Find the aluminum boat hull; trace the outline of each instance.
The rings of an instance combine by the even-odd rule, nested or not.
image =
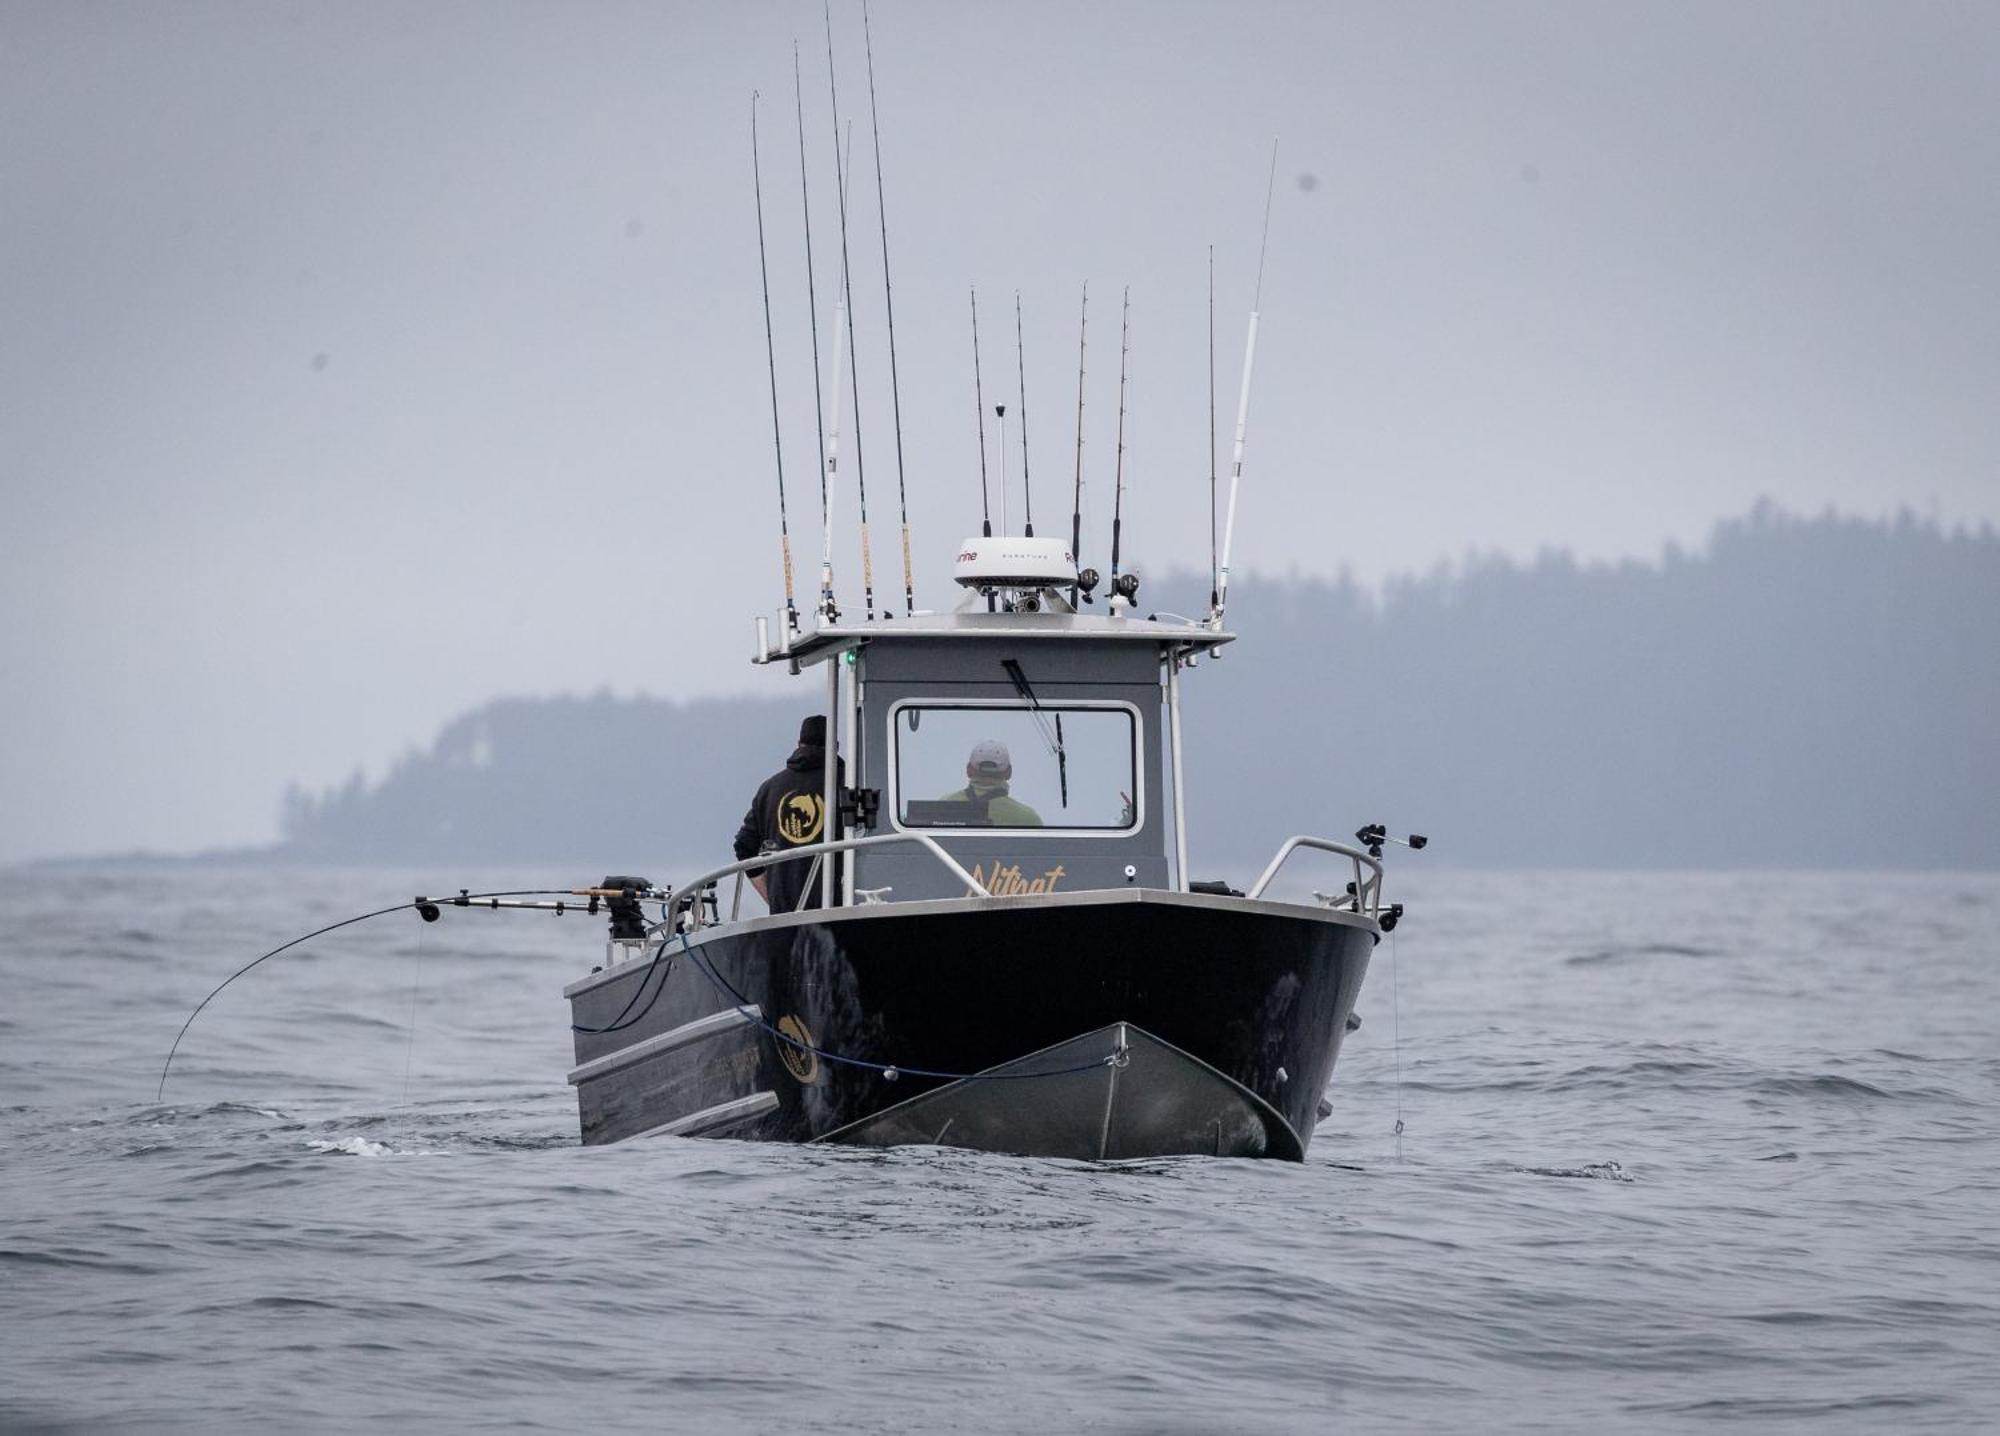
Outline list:
[[[625,963],[569,987],[572,1018],[575,1034],[581,1138],[592,1145],[653,1133],[881,1145],[923,1142],[1040,1156],[1136,1157],[1192,1152],[1301,1159],[1380,929],[1355,914],[1230,897],[1130,889],[1005,899],[970,899],[855,907],[716,926],[675,940],[656,960]]]

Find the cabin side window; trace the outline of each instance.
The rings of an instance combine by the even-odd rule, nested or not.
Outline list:
[[[1107,705],[906,703],[893,710],[897,821],[904,828],[961,829],[965,828],[1130,830],[1140,823],[1136,723],[1129,707]]]

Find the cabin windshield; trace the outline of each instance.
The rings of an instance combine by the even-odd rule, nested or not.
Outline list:
[[[1133,710],[1124,704],[996,703],[983,704],[902,704],[893,711],[897,822],[904,828],[1033,828],[1129,831],[1140,824],[1136,724]]]

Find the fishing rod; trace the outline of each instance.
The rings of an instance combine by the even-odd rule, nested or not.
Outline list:
[[[1250,315],[1233,449],[1232,470],[1223,543],[1209,625],[1210,629],[1220,629],[1225,611],[1238,496],[1243,458],[1261,300],[1261,288],[1265,267],[1278,146],[1275,138],[1272,148],[1256,284],[1253,294],[1253,306]]]
[[[821,383],[820,352],[810,210],[807,153],[804,127],[802,85],[798,42],[794,41],[795,92],[808,288],[812,344],[816,430],[819,446],[823,536],[823,549],[818,612],[823,623],[831,624],[839,619],[833,586],[832,551],[832,456],[829,452]],[[838,377],[836,369],[836,398],[838,390]]]
[[[904,469],[904,460],[892,295],[875,81],[872,57],[872,40],[867,3],[863,0],[864,38],[866,55],[880,226],[891,379],[904,583],[907,616],[914,615],[913,571]]]
[[[1114,510],[1111,552],[1111,593],[1114,617],[1117,612],[1117,603],[1122,595],[1120,583],[1120,554],[1122,521],[1123,461],[1125,450],[1123,437],[1126,408],[1127,362],[1129,351],[1129,285],[1124,289],[1121,325],[1121,350],[1114,490]]]
[[[984,407],[980,370],[977,316],[976,287],[971,290],[971,321],[972,345],[975,375],[975,407],[978,432],[982,497],[982,537],[992,537],[992,530],[984,432]]]
[[[796,635],[800,627],[795,598],[793,561],[789,535],[782,454],[782,437],[776,373],[764,221],[761,199],[761,164],[759,152],[757,108],[760,93],[753,90],[751,112],[753,171],[764,315],[767,340],[767,362],[769,367],[781,532],[781,552],[787,628]]]
[[[832,124],[835,152],[841,259],[842,304],[848,349],[849,376],[854,404],[854,443],[864,590],[864,610],[867,620],[873,621],[872,562],[863,459],[861,409],[859,395],[849,255],[847,207],[848,165],[851,159],[851,122],[844,143],[838,113],[837,88],[829,2],[824,7],[828,58]]]
[[[982,536],[990,539],[994,534],[991,520],[984,426],[985,410],[981,377],[977,321],[976,286],[971,291],[972,340],[975,381],[976,420],[978,431],[982,501]],[[995,611],[997,601],[994,594],[989,588],[986,598],[989,613]],[[1004,424],[1002,431],[1003,511],[1004,517]]]
[[[1016,296],[1017,343],[1017,363],[1019,367],[1020,402],[1020,446],[1023,465],[1024,501],[1024,536],[1032,538],[1034,534],[1032,519],[1032,492],[1029,477],[1029,451],[1027,427],[1027,410],[1025,388],[1025,363],[1022,337],[1021,296],[1017,289]]]
[[[639,934],[644,932],[642,915],[636,910],[640,901],[671,900],[671,894],[640,880],[629,880],[629,885],[566,889],[512,890],[473,894],[463,889],[453,898],[431,898],[420,894],[413,899],[336,921],[275,947],[235,970],[198,1003],[177,1034],[163,1065],[155,1100],[163,1100],[166,1082],[179,1047],[196,1019],[217,996],[239,978],[272,958],[328,933],[397,912],[414,911],[425,923],[438,921],[443,907],[552,911],[559,916],[574,910],[596,915],[602,902],[610,901],[614,916],[622,916],[617,904],[631,904],[631,915],[640,919]],[[517,898],[554,897],[559,900],[552,903],[521,902]],[[561,900],[573,897],[586,898],[585,906]]]
[[[837,498],[837,469],[843,396],[842,381],[843,352],[839,339],[847,320],[847,311],[844,299],[837,288],[833,344],[832,416],[825,449],[825,463],[829,492]],[[824,564],[828,578],[830,599],[830,584],[833,522],[830,508],[824,537]],[[836,169],[837,175],[840,156],[836,154]]]
[[[1208,250],[1208,381],[1211,560],[1211,613],[1216,611],[1218,603],[1217,517],[1216,402],[1214,322],[1214,247],[1211,243]]]
[[[1085,351],[1087,330],[1087,280],[1082,287],[1079,333],[1079,370],[1077,400],[1075,474],[1073,494],[1071,561],[1080,578],[1081,563],[1081,498],[1083,481]],[[1071,606],[1073,611],[1078,605],[1080,590],[1078,582],[1071,585]]]

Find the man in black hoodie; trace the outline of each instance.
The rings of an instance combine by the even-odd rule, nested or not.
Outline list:
[[[826,717],[817,714],[806,717],[801,726],[798,744],[783,768],[759,786],[733,844],[739,862],[762,853],[819,843],[830,837],[824,803],[826,747]],[[797,909],[813,860],[805,858],[770,866],[753,875],[751,881],[775,914]],[[815,880],[813,897],[805,906],[818,906],[819,883]],[[844,782],[844,766],[837,761],[837,785]]]

